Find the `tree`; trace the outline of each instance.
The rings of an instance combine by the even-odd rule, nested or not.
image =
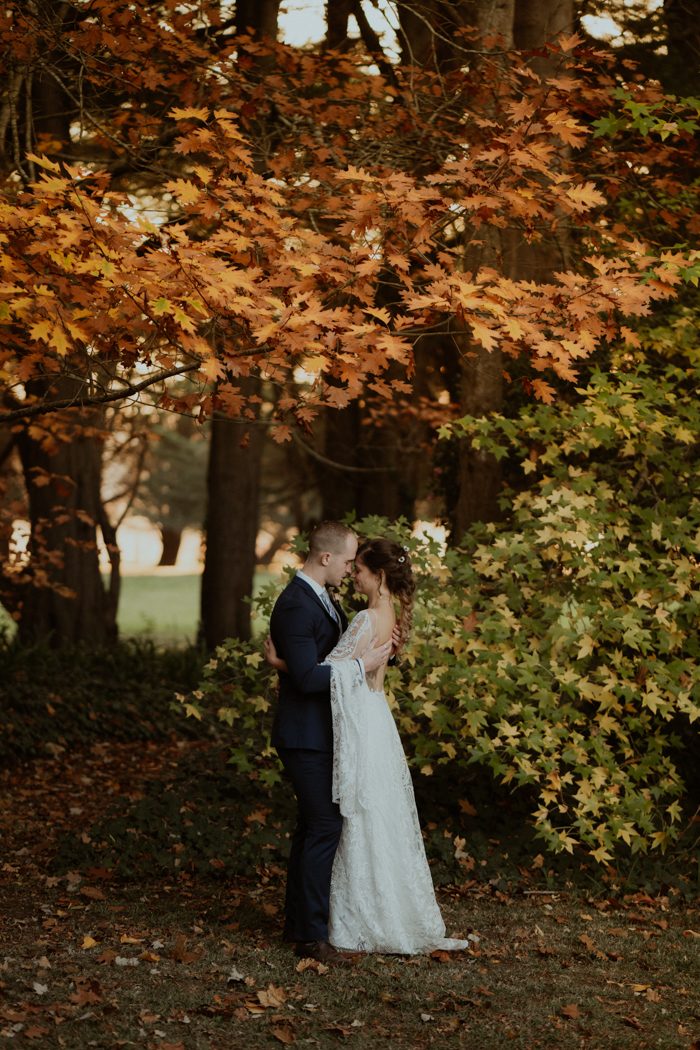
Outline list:
[[[641,196],[662,183],[666,197],[682,184],[680,157],[693,143],[645,139],[645,171],[597,131],[610,112],[614,82],[600,74],[601,58],[568,35],[544,49],[558,64],[556,77],[540,82],[517,57],[464,64],[471,37],[449,68],[413,67],[368,68],[365,50],[303,52],[239,35],[214,2],[191,11],[170,0],[124,4],[77,5],[56,25],[54,8],[11,6],[11,30],[3,29],[17,96],[27,100],[32,66],[47,68],[75,108],[65,147],[30,134],[35,152],[24,150],[19,107],[6,124],[3,262],[11,277],[0,305],[2,369],[7,398],[0,422],[32,435],[47,416],[52,439],[79,434],[80,412],[141,395],[203,421],[223,412],[252,437],[264,424],[280,442],[308,433],[318,416],[364,397],[385,405],[410,394],[417,339],[437,336],[516,361],[528,392],[547,401],[576,377],[576,364],[613,340],[622,322],[670,296],[694,265],[692,253],[644,242],[633,217],[610,224],[604,210],[623,184]],[[477,241],[492,242],[505,230],[528,243],[549,238],[566,222],[576,225],[576,254],[543,284],[509,272],[487,254],[467,270],[465,260]],[[579,163],[563,170],[553,163],[562,147],[583,148]],[[649,106],[654,85],[635,88],[634,106]],[[185,396],[167,385],[185,374],[193,380]],[[695,200],[685,187],[676,208],[690,214]],[[430,162],[416,166],[418,152]]]

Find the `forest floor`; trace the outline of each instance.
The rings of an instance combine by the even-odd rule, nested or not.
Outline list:
[[[60,841],[67,833],[85,840],[108,806],[128,806],[148,796],[149,786],[162,782],[164,768],[177,766],[185,751],[206,769],[208,743],[174,740],[166,744],[108,743],[63,750],[4,772],[0,779],[0,832],[4,846],[0,863],[0,1045],[82,1048],[142,1047],[151,1050],[232,1050],[293,1045],[312,1047],[365,1046],[500,1048],[700,1048],[700,924],[698,907],[673,896],[587,894],[580,890],[501,889],[477,879],[438,892],[450,935],[479,937],[468,952],[420,957],[358,956],[347,970],[297,960],[279,937],[284,872],[277,863],[260,867],[257,877],[235,877],[175,870],[170,877],[123,877],[102,866],[60,871],[55,862]]]

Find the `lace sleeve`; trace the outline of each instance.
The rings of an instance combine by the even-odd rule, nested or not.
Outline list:
[[[326,658],[331,668],[330,696],[333,725],[333,766],[332,797],[345,817],[353,815],[359,807],[367,808],[364,786],[368,781],[364,771],[366,760],[366,748],[363,743],[366,736],[366,710],[367,686],[364,676],[356,661],[371,648],[375,632],[374,618],[368,610],[362,610],[356,616],[333,650]]]
[[[352,660],[362,657],[371,647],[374,636],[374,622],[371,613],[367,610],[362,610],[354,618],[348,628],[343,634],[335,647],[328,655],[325,661],[335,663],[346,660]]]

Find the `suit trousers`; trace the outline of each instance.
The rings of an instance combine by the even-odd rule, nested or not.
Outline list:
[[[285,904],[285,938],[294,941],[327,941],[331,876],[334,859],[342,831],[343,820],[338,806],[332,802],[332,752],[305,749],[277,748],[286,773],[293,786],[297,801],[297,822],[293,834],[288,865]]]

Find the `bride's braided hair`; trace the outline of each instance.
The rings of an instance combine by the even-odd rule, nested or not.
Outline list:
[[[398,623],[401,638],[399,649],[403,648],[409,636],[413,620],[413,598],[415,586],[408,550],[395,542],[382,538],[365,540],[360,543],[356,555],[373,574],[378,575],[383,572],[387,587],[392,596],[396,597],[400,604]]]

